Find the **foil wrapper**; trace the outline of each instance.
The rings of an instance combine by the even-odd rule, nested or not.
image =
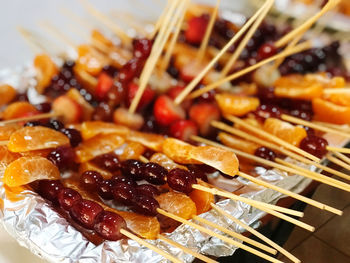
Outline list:
[[[116,262],[128,262],[149,263],[168,262],[163,257],[131,240],[123,240],[115,242],[106,241],[97,246],[90,242],[78,231],[70,225],[67,221],[51,208],[50,204],[35,193],[29,190],[22,192],[15,201],[7,193],[1,182],[0,185],[0,197],[3,201],[1,209],[0,220],[7,232],[17,240],[19,244],[31,250],[31,252],[51,262],[97,262],[105,263]],[[237,248],[222,241],[201,232],[186,225],[181,225],[171,233],[165,235],[169,238],[195,251],[216,257],[232,255]],[[0,83],[8,83],[20,90],[30,89],[29,98],[32,103],[39,103],[44,99],[35,93],[35,72],[31,65],[13,70],[0,70]],[[295,175],[290,175],[278,170],[268,170],[257,166],[256,171],[261,179],[297,193],[301,192],[310,184],[311,180],[307,178]],[[244,203],[226,199],[220,201],[216,204],[230,214],[256,229],[260,224],[259,220],[266,214]],[[244,179],[229,180],[234,189],[244,189],[242,196],[252,199],[274,204],[284,196],[276,191],[257,186]],[[200,216],[233,231],[244,232],[244,229],[212,210]],[[191,262],[195,259],[181,250],[173,247],[160,240],[150,240],[150,242],[184,262]],[[315,167],[293,162],[315,172]],[[347,142],[343,140],[337,145],[343,145]],[[217,179],[213,179],[212,183],[217,183]],[[211,229],[221,234],[219,230]]]

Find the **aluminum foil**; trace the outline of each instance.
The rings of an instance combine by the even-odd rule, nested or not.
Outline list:
[[[131,240],[124,240],[116,242],[107,241],[98,246],[90,242],[86,238],[50,207],[48,203],[34,192],[28,190],[22,193],[18,200],[13,200],[7,195],[2,183],[0,183],[0,197],[3,201],[1,212],[1,221],[7,231],[17,240],[19,244],[29,249],[35,254],[51,262],[100,262],[104,263],[117,262],[133,262],[144,263],[167,262],[163,257]],[[181,225],[175,231],[166,235],[171,239],[195,251],[216,257],[232,255],[237,248],[224,242],[185,225]],[[297,175],[290,175],[278,170],[268,170],[257,166],[256,171],[261,179],[297,193],[301,192],[310,184],[311,180]],[[16,70],[6,70],[0,71],[0,83],[8,83],[22,90],[27,88],[31,90],[29,98],[32,102],[38,103],[42,98],[36,94],[33,88],[35,84],[35,72],[30,65]],[[247,224],[256,228],[260,225],[259,221],[265,213],[246,204],[226,199],[220,201],[216,204],[230,214]],[[275,191],[257,186],[243,179],[235,179],[235,190],[238,186],[245,189],[243,196],[248,198],[273,204],[277,202],[283,195]],[[199,216],[235,231],[243,233],[244,229],[212,210]],[[191,262],[195,259],[181,250],[173,247],[160,240],[149,241],[184,262]],[[310,170],[316,171],[315,167],[296,163]],[[213,228],[215,232],[221,233]],[[345,141],[340,144],[344,145]]]

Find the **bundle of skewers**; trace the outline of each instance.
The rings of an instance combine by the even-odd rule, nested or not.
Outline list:
[[[303,39],[305,32],[323,15],[336,7],[339,1],[331,0],[316,14],[295,28],[276,27],[264,20],[275,1],[268,0],[240,27],[219,17],[220,0],[212,7],[194,4],[187,0],[174,0],[169,2],[150,33],[126,15],[123,20],[139,34],[133,39],[115,22],[86,1],[81,1],[84,8],[97,20],[119,38],[119,45],[115,43],[98,30],[89,28],[84,22],[80,24],[93,33],[87,44],[77,45],[62,32],[48,23],[42,25],[53,35],[76,52],[76,60],[65,59],[61,66],[54,62],[54,56],[36,35],[24,28],[18,29],[35,50],[40,50],[33,63],[36,73],[35,92],[46,99],[43,103],[33,105],[28,100],[28,96],[5,84],[0,87],[1,118],[0,125],[0,160],[4,171],[3,181],[6,195],[19,195],[28,188],[43,197],[64,218],[94,244],[130,238],[175,263],[180,260],[148,241],[159,239],[205,262],[216,262],[211,258],[200,254],[168,238],[166,234],[183,224],[272,262],[282,262],[273,257],[279,252],[294,262],[300,262],[295,256],[251,227],[236,218],[216,204],[217,200],[232,199],[313,232],[314,227],[295,218],[304,216],[302,212],[241,196],[232,186],[242,185],[237,177],[243,178],[259,189],[267,188],[331,213],[342,215],[341,210],[273,184],[258,177],[256,166],[279,170],[286,176],[297,175],[346,191],[350,191],[349,174],[327,166],[321,161],[327,159],[348,171],[350,167],[349,149],[340,147],[338,143],[350,139],[350,115],[349,74],[342,64],[338,41],[322,47],[313,47],[313,41]],[[261,239],[262,243],[198,216],[211,210]],[[84,20],[66,9],[65,14],[78,23]],[[305,168],[313,166],[327,175]],[[219,188],[216,181],[228,185]]]

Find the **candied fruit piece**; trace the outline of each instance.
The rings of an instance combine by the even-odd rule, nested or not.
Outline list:
[[[41,157],[22,157],[9,164],[5,171],[3,180],[6,185],[13,187],[24,185],[33,182],[33,181],[47,179],[52,180],[56,180],[60,179],[60,173],[57,167],[51,162],[45,158]]]
[[[178,168],[182,169],[187,170],[187,167],[185,166],[180,165],[176,163],[164,154],[162,153],[156,153],[152,155],[150,159],[150,162],[156,163],[160,165],[169,171],[173,169]]]
[[[3,166],[4,168],[9,164],[15,160],[21,157],[22,156],[18,153],[14,153],[8,150],[7,146],[0,146],[0,165],[1,169]]]
[[[232,148],[236,149],[252,154],[254,154],[255,150],[260,146],[252,142],[245,140],[239,138],[228,134],[226,133],[220,132],[218,136],[219,140],[225,145]]]
[[[16,95],[16,91],[12,86],[5,84],[1,85],[0,86],[0,106],[2,106],[9,103],[14,99]]]
[[[61,133],[52,129],[40,126],[33,127],[24,127],[14,132],[10,137],[8,145],[9,150],[13,152],[24,152],[36,150],[40,150],[59,147],[57,146],[69,145],[69,141],[68,137]]]
[[[168,138],[164,140],[164,141],[162,149],[163,153],[167,155],[168,157],[176,162],[184,164],[199,164],[202,162],[199,162],[192,158],[191,154],[192,150],[196,148],[196,147],[176,139],[170,138]]]
[[[113,151],[124,143],[124,139],[117,134],[108,134],[104,135],[102,134],[94,137],[90,139],[85,141],[75,148],[76,154],[76,160],[79,164],[80,163],[86,162],[96,157],[97,156]]]
[[[204,213],[210,210],[211,208],[211,203],[214,203],[215,199],[213,194],[196,189],[194,189],[189,195],[189,196],[195,204],[196,205],[197,215],[200,214]],[[206,187],[209,187],[209,185],[203,181],[201,180],[197,180],[197,183]]]
[[[52,77],[54,77],[58,72],[57,66],[55,64],[49,56],[45,54],[40,54],[35,57],[34,62],[34,66],[36,70],[37,74],[37,83],[36,88],[38,92],[39,93],[43,93],[46,87],[48,87],[51,82]]]
[[[99,121],[86,121],[88,122],[83,122],[81,128],[81,133],[83,137],[84,141],[85,140],[89,139],[99,134],[108,134],[112,133],[114,134],[118,134],[121,136],[125,136],[129,133],[129,129],[126,127],[119,125],[118,125],[111,123]]]
[[[22,117],[27,116],[38,114],[38,110],[32,105],[28,102],[24,102],[20,101],[19,102],[15,102],[8,105],[2,113],[2,118],[5,120],[13,119]]]
[[[222,93],[224,94],[219,94],[215,95],[215,98],[217,102],[222,113],[237,116],[243,116],[252,111],[256,110],[260,103],[258,98],[243,96],[236,95],[227,93]]]
[[[123,161],[129,159],[139,159],[140,156],[145,152],[146,148],[141,144],[137,142],[128,142],[124,148],[123,148],[121,153],[119,154],[118,152],[118,156],[121,161]]]
[[[14,124],[12,125],[0,126],[0,140],[3,141],[9,140],[10,137],[12,133],[21,128],[21,126],[19,125]]]
[[[71,88],[66,94],[67,98],[68,97],[80,105],[82,112],[82,120],[90,120],[92,115],[94,111],[94,109],[84,98],[77,89],[73,88]]]
[[[315,116],[316,119],[322,121],[337,124],[350,124],[350,106],[344,106],[338,105],[328,101],[321,99],[317,98],[312,101],[312,105]]]
[[[162,150],[162,146],[165,139],[163,136],[155,134],[151,134],[143,133],[135,131],[131,131],[127,139],[130,141],[138,142],[146,147],[155,151],[160,151]]]

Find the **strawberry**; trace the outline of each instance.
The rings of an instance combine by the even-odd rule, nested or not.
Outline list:
[[[167,95],[173,100],[183,91],[185,87],[180,85],[172,87],[167,91]],[[185,99],[181,104],[182,107],[186,110],[188,110],[191,105],[192,101],[188,99]]]
[[[208,19],[207,17],[202,15],[203,16],[195,17],[191,18],[188,22],[188,27],[186,31],[185,32],[186,41],[192,44],[200,44],[205,34],[208,23]]]
[[[169,97],[165,95],[160,95],[157,99],[154,105],[153,112],[156,120],[160,125],[167,126],[176,121],[184,119],[186,114],[185,113],[184,109],[180,106],[175,104]]]
[[[193,105],[190,109],[189,114],[191,120],[192,120],[198,125],[200,134],[204,136],[210,135],[211,134],[213,130],[211,126],[211,121],[220,119],[220,112],[218,108],[215,104],[211,103],[201,103]]]
[[[189,141],[192,135],[197,135],[198,133],[198,128],[195,122],[194,122],[190,120],[181,120],[174,122],[170,127],[170,134],[171,136],[184,141]]]
[[[113,79],[107,74],[103,72],[99,75],[99,76],[97,85],[95,89],[95,94],[97,98],[101,100],[105,98],[106,95],[113,85]]]
[[[65,123],[74,123],[79,122],[82,116],[82,109],[80,105],[75,101],[69,97],[65,95],[62,95],[54,100],[52,104],[52,108],[54,112],[62,116],[63,119]]]
[[[153,90],[148,86],[147,86],[143,93],[138,105],[137,109],[140,110],[144,108],[151,103],[155,96],[155,91]],[[138,85],[134,83],[130,83],[128,86],[127,105],[129,107],[132,101],[136,94],[139,87]]]

